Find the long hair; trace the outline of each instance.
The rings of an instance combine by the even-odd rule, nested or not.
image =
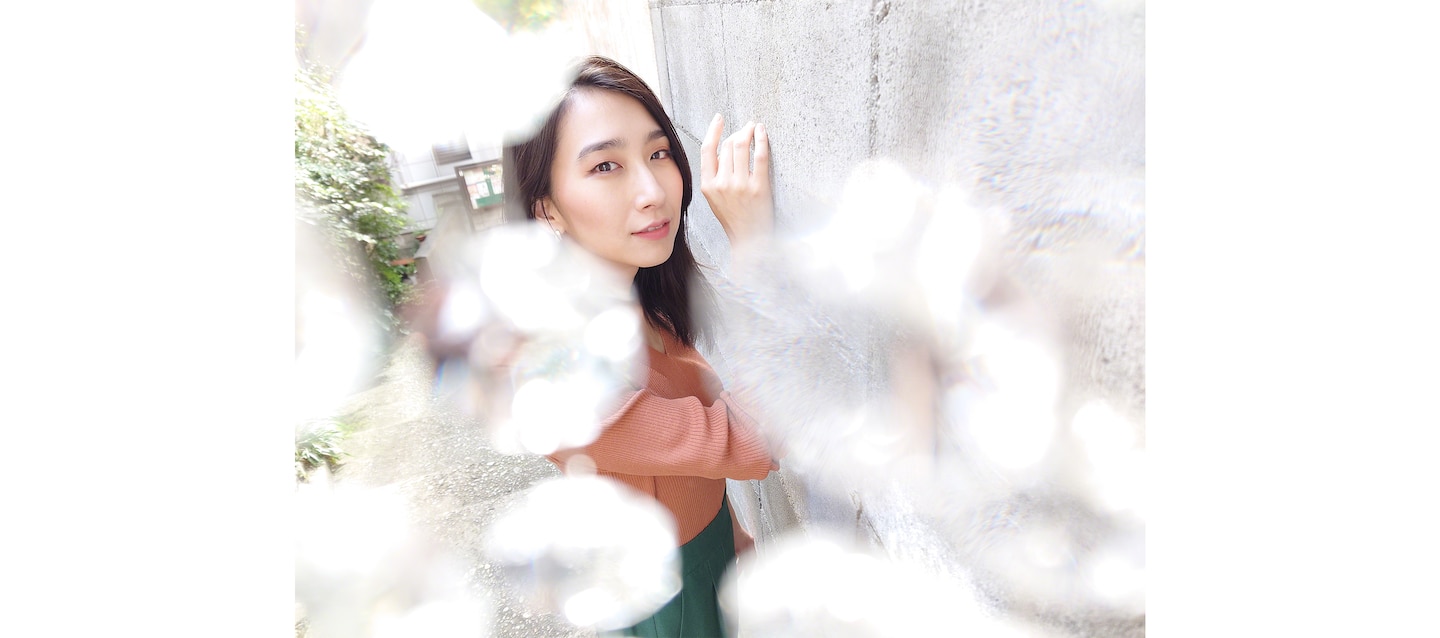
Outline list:
[[[537,133],[529,140],[505,147],[504,160],[507,200],[515,196],[514,205],[523,207],[525,219],[535,219],[536,202],[551,194],[551,169],[557,148],[559,127],[576,92],[587,88],[616,92],[637,100],[655,120],[669,140],[672,157],[679,168],[683,185],[680,217],[672,254],[664,263],[638,270],[634,283],[644,315],[652,324],[667,330],[690,348],[708,332],[706,319],[713,304],[713,292],[702,276],[686,237],[688,210],[693,195],[692,174],[686,153],[673,124],[651,89],[631,71],[613,60],[599,56],[589,56],[578,65],[574,81]],[[512,207],[507,214],[518,218],[518,212]]]

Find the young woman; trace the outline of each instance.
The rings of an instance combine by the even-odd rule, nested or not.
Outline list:
[[[594,255],[621,276],[633,280],[643,311],[649,368],[648,380],[607,419],[601,436],[586,448],[560,451],[549,458],[562,467],[572,455],[583,454],[592,459],[599,473],[652,496],[672,513],[678,525],[683,582],[681,592],[653,616],[628,630],[634,636],[719,636],[724,633],[715,595],[722,572],[735,555],[737,538],[743,548],[750,541],[736,523],[726,500],[724,479],[760,479],[777,468],[751,417],[738,407],[693,345],[705,330],[708,291],[685,237],[687,213],[693,194],[690,165],[674,127],[651,90],[632,72],[610,59],[586,58],[562,101],[531,140],[508,148],[506,172],[516,176],[519,200],[530,217]],[[717,114],[701,147],[701,189],[736,252],[767,235],[773,223],[768,139],[762,125],[749,124],[722,142],[723,119]],[[751,141],[756,147],[751,170]]]

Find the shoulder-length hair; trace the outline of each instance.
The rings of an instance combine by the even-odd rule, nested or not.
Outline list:
[[[655,120],[669,140],[672,157],[679,168],[683,185],[680,218],[673,251],[669,259],[659,265],[638,270],[634,282],[644,314],[651,323],[667,330],[690,348],[708,332],[703,319],[712,304],[712,292],[703,278],[686,238],[688,211],[693,195],[692,174],[686,153],[674,126],[651,89],[633,72],[611,59],[599,56],[590,56],[579,63],[574,81],[537,133],[527,141],[507,146],[504,155],[504,170],[507,200],[523,208],[526,219],[535,220],[536,203],[551,193],[551,169],[557,149],[559,126],[577,92],[586,88],[616,92],[637,100]],[[518,211],[510,207],[509,215],[518,217]]]

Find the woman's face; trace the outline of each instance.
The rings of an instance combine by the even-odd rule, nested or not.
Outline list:
[[[551,169],[551,195],[540,200],[550,224],[593,254],[620,267],[631,278],[640,268],[657,266],[670,258],[679,224],[683,184],[680,171],[670,152],[671,144],[661,128],[638,101],[622,94],[601,90],[583,90],[574,94],[558,129],[557,150]]]

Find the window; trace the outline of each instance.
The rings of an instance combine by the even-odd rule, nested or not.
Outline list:
[[[466,138],[462,137],[457,140],[432,145],[432,152],[436,166],[467,161],[473,158]]]

